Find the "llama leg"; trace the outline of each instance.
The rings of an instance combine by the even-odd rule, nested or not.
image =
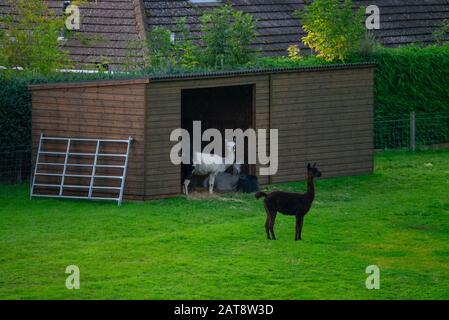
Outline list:
[[[183,190],[186,196],[188,196],[189,195],[188,190],[189,186],[191,181],[187,179],[184,182]]]
[[[296,241],[301,240],[302,240],[302,233],[303,221],[304,217],[302,216],[296,218],[296,234],[295,239]]]
[[[269,240],[271,240],[270,231],[270,223],[272,219],[271,218],[271,214],[269,209],[268,209],[266,204],[264,202],[264,206],[266,211],[267,216],[266,219],[265,228],[268,241]]]
[[[271,240],[270,231],[270,223],[271,219],[269,213],[267,213],[266,223],[265,224],[265,228],[268,241],[269,240]]]
[[[278,212],[273,212],[271,215],[270,229],[271,235],[273,240],[276,240],[276,237],[274,231],[274,227],[276,219],[277,213]]]
[[[265,227],[266,227],[267,238],[270,240],[276,240],[275,234],[274,231],[274,226],[277,214],[276,210],[274,210],[268,206],[270,205],[265,201],[264,202],[264,206],[267,214],[267,218]]]
[[[209,194],[213,195],[214,186],[215,182],[216,174],[211,174],[209,177]]]

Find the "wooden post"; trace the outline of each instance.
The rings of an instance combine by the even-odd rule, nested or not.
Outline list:
[[[415,112],[411,112],[410,115],[410,150],[414,152],[415,150],[416,152],[416,117]]]

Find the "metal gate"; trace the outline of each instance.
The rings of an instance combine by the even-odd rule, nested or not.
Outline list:
[[[119,206],[122,202],[130,150],[133,138],[129,136],[128,140],[93,139],[55,137],[46,137],[41,133],[31,187],[30,198],[39,197],[103,200],[117,201]],[[119,150],[113,152],[107,151],[107,149]]]

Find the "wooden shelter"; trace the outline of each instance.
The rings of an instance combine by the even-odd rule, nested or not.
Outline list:
[[[256,70],[152,77],[147,79],[95,81],[31,85],[33,104],[32,118],[33,132],[33,148],[37,147],[39,137],[42,132],[47,136],[105,139],[126,139],[131,135],[134,139],[126,183],[125,198],[139,200],[173,196],[181,193],[181,167],[171,164],[170,153],[174,143],[170,141],[170,133],[177,128],[187,128],[193,120],[201,120],[208,127],[236,129],[279,129],[279,169],[276,175],[260,177],[261,184],[277,183],[303,180],[307,162],[317,162],[325,177],[330,177],[371,173],[373,169],[373,82],[374,66],[369,63],[287,69]],[[260,172],[254,167],[251,172],[256,173]]]

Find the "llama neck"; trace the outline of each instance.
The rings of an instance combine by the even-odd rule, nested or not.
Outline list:
[[[313,177],[309,176],[307,180],[307,198],[310,202],[310,203],[314,200],[315,194],[315,189],[314,184]]]
[[[228,148],[224,160],[225,163],[224,164],[229,166],[235,163],[236,157],[234,152],[234,148]]]

